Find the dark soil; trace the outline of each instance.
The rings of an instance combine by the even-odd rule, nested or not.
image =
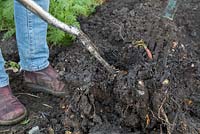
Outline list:
[[[77,134],[160,134],[170,133],[175,134],[200,134],[200,29],[200,0],[182,0],[179,6],[173,22],[161,17],[168,1],[154,0],[155,1],[144,0],[108,0],[105,4],[97,8],[96,13],[87,18],[80,18],[82,30],[87,33],[96,45],[101,55],[112,65],[121,70],[127,71],[127,74],[117,76],[114,80],[106,71],[97,60],[93,57],[82,47],[80,47],[81,43],[77,40],[71,47],[51,47],[51,56],[50,60],[61,76],[69,86],[70,96],[63,98],[56,98],[52,96],[43,94],[34,94],[41,98],[35,98],[22,93],[32,93],[23,88],[23,84],[22,75],[10,73],[11,77],[11,85],[15,93],[26,106],[29,111],[29,116],[30,122],[25,125],[20,124],[12,127],[0,127],[0,131],[7,131],[7,133],[25,133],[35,126],[39,126],[41,133],[49,133],[52,128],[56,134],[70,133]],[[7,49],[7,45],[11,44],[10,49],[15,43],[15,39],[7,42],[0,42],[6,59],[18,60],[17,51],[12,50],[11,54]],[[145,50],[141,47],[136,47],[131,43],[143,39],[153,55],[153,60],[149,60]],[[179,42],[174,46],[173,42]]]

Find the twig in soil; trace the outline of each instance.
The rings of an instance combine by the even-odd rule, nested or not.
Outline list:
[[[161,112],[165,119],[165,121],[167,124],[167,133],[170,134],[171,134],[171,123],[170,123],[168,118],[165,112],[163,106],[161,109]]]
[[[163,106],[166,100],[166,95],[162,102],[159,108],[158,113],[158,118],[165,122],[167,126],[167,133],[170,134],[171,134],[171,123],[169,121],[168,117],[165,112]],[[162,117],[161,119],[161,115],[165,118],[163,119]]]
[[[26,95],[36,98],[41,98],[39,96],[28,93],[18,93],[15,95]]]
[[[129,108],[130,107],[134,106],[134,104],[127,104],[126,108],[123,110],[123,117],[125,117],[125,115]]]
[[[121,26],[118,24],[114,22],[112,23],[120,28],[119,29],[118,32],[119,30],[119,34],[123,41],[125,40],[125,39],[122,34],[122,26]]]
[[[160,125],[160,134],[163,134],[162,125]]]
[[[171,131],[172,134],[176,125],[177,120],[179,112],[179,110],[176,114],[172,124]]]
[[[47,104],[42,104],[42,105],[47,107],[53,109],[53,107]]]
[[[161,118],[161,109],[163,109],[163,106],[166,100],[166,95],[165,97],[161,103],[161,104],[158,110],[158,118],[164,121],[165,121],[165,120]]]
[[[160,120],[158,118],[150,108],[150,111],[153,117],[157,120]]]
[[[167,116],[165,112],[164,111],[163,107],[165,100],[166,102],[166,96],[163,100],[158,112],[158,117],[156,116],[155,115],[153,111],[151,109],[150,111],[153,116],[156,120],[160,120],[159,119],[167,123],[165,124],[168,126],[173,126],[169,128],[170,127],[167,128],[168,134],[171,134],[173,132],[176,125],[176,120],[177,122],[178,115],[180,112],[179,111],[177,112],[172,124],[170,124]],[[160,125],[160,134],[163,134],[162,125]],[[161,118],[160,115],[161,113],[163,115],[165,119]],[[180,105],[176,102],[175,102],[178,106],[180,109]]]
[[[49,119],[47,118],[48,114],[44,112],[39,111],[39,114],[41,114],[41,117],[47,119],[49,122]],[[36,119],[40,117],[36,116],[35,115]]]
[[[147,115],[146,113],[146,118],[145,116],[146,120],[146,127],[150,124],[151,120],[148,113]]]
[[[0,130],[0,133],[6,133],[12,131],[10,129],[6,129],[4,130]]]
[[[178,117],[179,113],[180,115],[180,108],[181,108],[179,103],[171,97],[171,100],[178,106],[178,110],[173,121],[172,125],[171,132],[173,132],[176,125],[176,124]]]
[[[91,95],[90,99],[89,97],[91,104],[92,102],[93,108],[93,112],[94,110],[93,116],[96,115],[96,109],[95,102],[94,95]]]

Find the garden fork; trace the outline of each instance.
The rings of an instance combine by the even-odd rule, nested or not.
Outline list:
[[[177,10],[178,4],[179,1],[177,0],[168,0],[168,3],[165,9],[163,17],[164,17],[170,20],[173,20],[175,14]]]

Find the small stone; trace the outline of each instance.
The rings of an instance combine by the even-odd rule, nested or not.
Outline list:
[[[65,131],[65,134],[72,134],[72,132],[70,131]]]
[[[73,113],[71,116],[70,114],[70,119],[73,119],[75,117]]]
[[[178,42],[177,41],[173,41],[172,46],[173,50],[174,49],[178,46]]]
[[[139,80],[138,83],[141,87],[144,87],[144,82],[141,80]]]
[[[145,92],[141,90],[137,90],[138,94],[142,96],[143,94],[144,96]]]
[[[64,109],[66,108],[65,105],[62,105],[61,108]]]
[[[169,83],[169,81],[170,80],[166,79],[161,83],[164,85],[168,85]]]
[[[38,126],[33,127],[30,131],[29,129],[28,134],[40,134],[40,131]]]
[[[59,71],[59,75],[62,76],[64,76],[65,72],[63,71]]]
[[[48,130],[48,134],[54,134],[54,132],[53,128],[49,127]]]

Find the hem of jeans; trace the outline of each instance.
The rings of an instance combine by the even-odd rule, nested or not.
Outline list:
[[[38,66],[21,66],[21,70],[33,72],[34,71],[39,71],[48,67],[49,65],[49,61],[45,62],[45,63]]]
[[[5,79],[7,80],[0,82],[0,87],[4,87],[9,85],[9,79]]]

